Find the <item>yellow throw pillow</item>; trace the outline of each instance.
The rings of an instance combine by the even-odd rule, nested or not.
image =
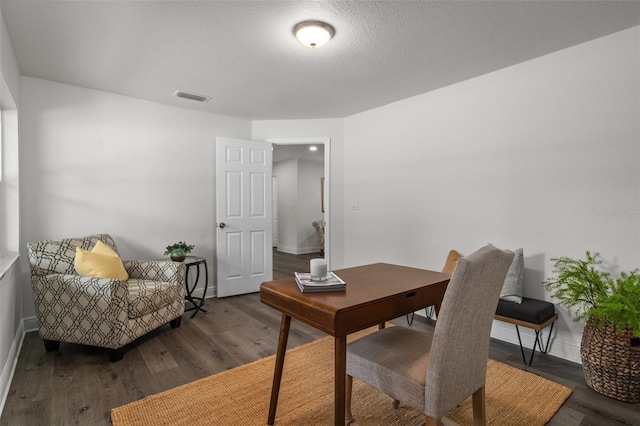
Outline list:
[[[452,276],[455,270],[459,259],[463,257],[460,253],[455,250],[450,250],[450,251],[447,257],[445,265],[443,268],[442,272],[446,273]]]
[[[110,247],[102,242],[103,241],[98,240],[96,244],[92,249],[91,252],[97,254],[107,255],[119,257],[119,255]]]
[[[80,248],[76,248],[76,253],[74,261],[74,266],[76,271],[79,275],[127,280],[128,275],[123,265],[121,260],[114,251],[107,246],[102,244],[107,250],[114,254],[101,254],[100,251],[107,251],[102,247],[97,249],[96,252],[84,250]]]

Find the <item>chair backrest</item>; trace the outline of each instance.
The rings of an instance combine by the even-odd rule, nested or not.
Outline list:
[[[513,258],[513,252],[488,245],[459,260],[446,291],[436,323],[427,374],[425,394],[425,414],[439,419],[483,386],[485,382],[491,327],[503,283]]]
[[[117,253],[117,248],[115,242],[109,234],[98,234],[85,237],[65,239],[56,241],[54,240],[44,240],[27,244],[27,250],[31,268],[31,275],[46,275],[54,273],[63,274],[76,274],[74,264],[75,255],[77,246],[88,251],[94,247],[98,240],[109,246]]]

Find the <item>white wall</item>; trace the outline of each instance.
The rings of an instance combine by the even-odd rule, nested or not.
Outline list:
[[[298,186],[297,173],[297,159],[290,159],[290,160],[278,162],[273,164],[273,174],[276,178],[278,189],[278,245],[277,249],[283,252],[297,254],[297,216],[296,211]]]
[[[640,266],[640,184],[639,79],[640,31],[638,27],[412,98],[346,118],[344,138],[345,223],[344,227],[345,263],[349,266],[382,261],[440,270],[450,248],[468,254],[489,242],[504,248],[524,248],[526,266],[524,296],[549,299],[540,283],[551,273],[551,258],[558,256],[583,256],[585,250],[597,251],[623,271]],[[560,316],[551,353],[578,361],[582,325],[574,323],[565,309],[557,306]],[[496,324],[493,334],[517,342],[513,328]],[[349,210],[352,201],[359,201],[359,210]]]
[[[330,249],[326,252],[330,258],[329,261],[332,269],[338,269],[344,267],[344,244],[343,240],[344,230],[344,197],[343,193],[344,183],[344,154],[343,119],[311,119],[309,120],[257,120],[252,122],[252,139],[257,140],[275,139],[316,138],[330,138],[330,172],[329,193],[328,230],[330,234]]]
[[[123,259],[161,259],[166,246],[179,240],[195,245],[194,254],[205,257],[211,266],[210,283],[214,280],[215,164],[215,136],[250,138],[251,130],[249,121],[167,106],[127,97],[22,76],[22,108],[20,116],[21,158],[20,176],[24,234],[26,241],[72,237],[104,232],[113,235]],[[25,267],[25,316],[34,315],[28,275],[29,268]]]
[[[298,159],[298,199],[297,208],[298,212],[297,233],[297,243],[300,251],[308,253],[320,252],[319,238],[313,222],[323,218],[321,199],[321,179],[324,173],[324,163],[317,161]]]
[[[1,10],[0,11],[0,68],[4,82],[2,89],[10,92],[16,107],[19,107],[20,101],[20,71],[16,60],[11,42]]]
[[[278,183],[278,250],[286,253],[295,254],[313,253],[320,251],[319,240],[316,229],[312,225],[313,221],[324,218],[321,209],[321,179],[324,173],[323,162],[299,159],[284,160],[273,164],[273,174],[276,178]]]
[[[4,406],[14,371],[24,332],[22,326],[20,267],[16,260],[20,239],[18,230],[20,225],[19,216],[18,159],[18,134],[17,130],[18,114],[17,109],[20,103],[19,78],[20,74],[4,19],[0,10],[0,106],[2,117],[2,177],[0,181],[0,413]]]

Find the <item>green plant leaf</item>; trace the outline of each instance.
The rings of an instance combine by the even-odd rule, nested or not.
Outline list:
[[[611,321],[618,329],[630,328],[635,336],[640,336],[640,270],[636,269],[630,272],[622,272],[618,278],[612,278],[610,274],[597,268],[602,262],[599,254],[587,251],[585,260],[563,257],[550,259],[554,262],[553,276],[543,282],[546,289],[566,307],[575,320],[594,318],[605,321]]]
[[[168,246],[167,245],[164,255],[170,255],[173,250],[178,249],[178,248],[183,250],[186,254],[190,253],[193,249],[195,245],[189,245],[182,241],[179,242]]]

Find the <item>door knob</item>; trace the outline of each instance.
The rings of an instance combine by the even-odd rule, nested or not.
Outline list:
[[[222,229],[225,228],[226,224],[224,222],[220,222],[218,226]]]

